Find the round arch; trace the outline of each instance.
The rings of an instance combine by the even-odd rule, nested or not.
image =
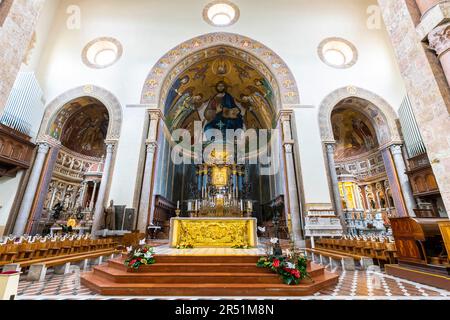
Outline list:
[[[259,42],[249,38],[236,34],[218,32],[220,33],[212,33],[193,38],[178,45],[163,56],[154,66],[147,77],[142,91],[141,100],[142,104],[162,106],[165,98],[164,93],[166,84],[171,82],[174,77],[183,71],[182,65],[187,64],[194,58],[196,54],[210,48],[222,45],[238,49],[252,60],[255,68],[270,76],[277,85],[278,89],[278,102],[280,105],[279,109],[287,108],[291,105],[296,105],[300,104],[300,97],[296,81],[292,73],[284,61],[273,51]]]
[[[47,140],[43,137],[48,137],[51,125],[59,113],[66,104],[80,97],[91,97],[98,100],[107,108],[110,118],[106,140],[113,141],[119,139],[121,130],[122,120],[122,108],[117,98],[110,92],[100,87],[92,85],[85,85],[67,91],[56,98],[46,107],[39,133],[38,140]]]
[[[334,143],[334,138],[331,120],[331,116],[332,112],[337,105],[345,99],[354,98],[359,98],[371,103],[367,106],[357,110],[365,114],[370,119],[374,118],[374,114],[370,113],[373,112],[380,114],[380,121],[373,123],[375,129],[379,140],[380,146],[386,146],[392,144],[402,144],[402,141],[400,133],[396,123],[397,115],[393,108],[382,98],[376,94],[370,91],[352,86],[338,89],[329,94],[322,102],[319,109],[319,124],[322,142],[327,143]]]

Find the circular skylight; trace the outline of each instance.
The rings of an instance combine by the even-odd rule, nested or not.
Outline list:
[[[319,56],[323,62],[332,67],[337,68],[349,68],[354,65],[357,61],[358,57],[358,53],[356,48],[353,44],[348,41],[344,39],[338,38],[328,38],[323,41],[319,46],[318,51]]]
[[[112,65],[118,61],[122,55],[123,50],[120,42],[113,38],[98,38],[88,43],[85,47],[82,54],[83,61],[86,65],[90,67],[99,69],[108,67]]]
[[[235,23],[239,18],[240,13],[239,9],[236,5],[231,2],[224,0],[217,0],[219,1],[214,1],[208,4],[205,8],[203,12],[203,16],[206,22],[214,26],[222,27],[231,25]]]

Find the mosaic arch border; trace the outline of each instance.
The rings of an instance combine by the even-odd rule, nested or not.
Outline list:
[[[45,141],[49,134],[52,123],[58,114],[67,103],[77,98],[88,96],[98,100],[104,104],[108,111],[110,118],[106,140],[115,141],[119,139],[121,131],[122,121],[123,118],[121,105],[117,98],[110,92],[103,88],[92,85],[85,85],[67,91],[57,97],[51,102],[48,105],[45,110],[44,115],[40,129],[38,141]]]
[[[171,50],[158,60],[148,75],[145,81],[141,96],[141,104],[154,105],[160,105],[164,98],[163,93],[163,88],[171,73],[179,64],[191,55],[203,50],[222,45],[236,48],[252,55],[264,64],[274,77],[279,89],[279,97],[280,109],[286,108],[292,105],[300,105],[300,98],[297,83],[291,71],[283,59],[272,50],[261,43],[250,38],[237,34],[220,32],[203,35],[193,38],[180,44]]]
[[[319,125],[322,143],[333,143],[335,142],[332,128],[331,117],[332,112],[338,103],[345,99],[354,97],[363,99],[369,101],[381,114],[385,120],[385,130],[389,133],[385,140],[380,141],[380,145],[383,147],[392,144],[403,144],[397,125],[396,121],[398,117],[391,105],[378,95],[370,91],[360,88],[352,86],[342,88],[338,89],[329,94],[322,102],[319,109]],[[381,129],[379,125],[374,125],[378,135]]]

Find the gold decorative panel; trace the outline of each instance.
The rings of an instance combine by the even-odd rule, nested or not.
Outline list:
[[[171,247],[184,246],[189,245],[195,247],[223,247],[228,248],[236,246],[244,246],[257,247],[256,224],[256,218],[173,218],[171,221],[171,230],[170,243]]]

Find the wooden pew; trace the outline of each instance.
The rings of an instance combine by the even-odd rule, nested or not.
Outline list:
[[[333,271],[340,266],[343,270],[350,271],[355,271],[355,264],[353,259],[347,256],[322,250],[306,248],[304,249],[307,256],[314,262],[316,262],[316,254],[319,258],[319,263],[323,265],[328,262],[327,266],[329,265]],[[325,260],[328,259],[328,261]]]

